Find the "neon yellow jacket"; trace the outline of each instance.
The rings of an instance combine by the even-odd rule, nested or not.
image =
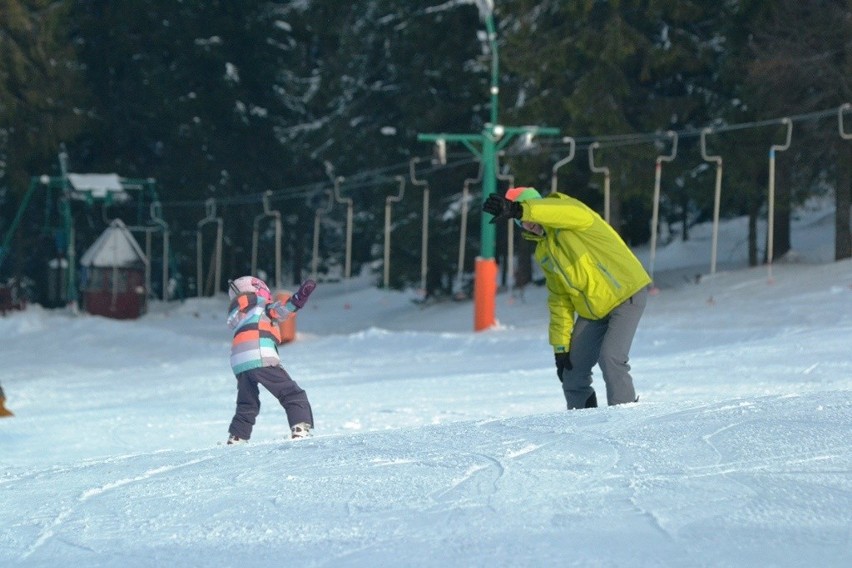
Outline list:
[[[613,228],[594,211],[579,200],[563,194],[553,193],[542,199],[531,199],[521,202],[523,213],[521,220],[540,224],[546,230],[543,237],[524,231],[525,238],[536,241],[535,258],[542,268],[546,278],[550,316],[549,340],[556,353],[568,351],[576,315],[593,320],[603,319],[616,307],[650,284],[651,279],[639,261]]]

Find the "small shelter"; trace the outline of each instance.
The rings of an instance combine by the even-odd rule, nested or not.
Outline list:
[[[117,319],[132,319],[141,316],[146,310],[147,291],[145,287],[145,277],[148,260],[136,240],[121,220],[115,219],[83,255],[80,263],[82,271],[81,278],[83,297],[83,308],[89,313]]]
[[[86,174],[68,173],[67,178],[70,185],[70,197],[87,202],[104,201],[109,204],[128,202],[131,198],[119,174]]]

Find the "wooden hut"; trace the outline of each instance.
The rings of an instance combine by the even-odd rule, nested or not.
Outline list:
[[[91,314],[118,319],[135,319],[146,312],[147,291],[145,287],[145,276],[148,260],[133,236],[121,220],[115,219],[84,254],[81,259],[81,279],[84,310]]]

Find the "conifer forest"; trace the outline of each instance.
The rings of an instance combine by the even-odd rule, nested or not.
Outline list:
[[[121,219],[150,251],[151,297],[170,299],[225,292],[227,279],[260,270],[290,286],[313,274],[330,279],[369,273],[378,286],[419,289],[434,299],[457,294],[479,251],[484,157],[480,147],[464,138],[506,131],[496,155],[496,192],[517,184],[572,194],[604,214],[629,245],[641,246],[655,234],[662,245],[672,238],[689,239],[691,227],[714,218],[748,217],[749,262],[766,263],[767,235],[758,228],[773,214],[775,259],[791,250],[790,217],[810,199],[829,200],[835,207],[836,259],[851,257],[850,220],[852,169],[852,0],[102,0],[0,0],[0,283],[16,282],[33,301],[48,302],[51,261],[80,257],[114,219]],[[124,189],[113,197],[72,185],[68,174],[115,174]],[[516,278],[531,278],[524,242],[500,225],[496,235],[496,258],[503,261],[511,235],[519,260]],[[159,240],[167,227],[168,249]]]

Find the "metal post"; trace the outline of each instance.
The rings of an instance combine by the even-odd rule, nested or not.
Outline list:
[[[347,281],[351,275],[351,259],[352,237],[353,213],[353,200],[350,198],[343,198],[340,194],[340,185],[346,178],[342,176],[338,176],[334,181],[334,186],[335,198],[337,202],[347,205],[346,226],[346,239],[345,252],[344,277]]]
[[[655,181],[651,227],[651,239],[649,269],[649,273],[653,283],[656,251],[656,244],[657,238],[661,180],[662,162],[670,162],[676,157],[677,151],[678,136],[676,132],[668,130],[667,134],[672,140],[672,149],[670,155],[661,155],[657,157],[655,169]]]
[[[156,224],[160,226],[163,232],[163,248],[162,279],[162,297],[163,301],[168,301],[169,263],[169,229],[167,224],[162,217],[161,205],[159,201],[155,201],[150,204],[149,215],[152,221]]]
[[[496,141],[493,133],[486,133],[483,137],[483,155],[480,163],[482,167],[481,175],[482,181],[482,202],[496,190]],[[487,215],[482,215],[480,226],[481,244],[479,258],[491,260],[495,259],[496,239],[496,226],[491,223]]]
[[[496,189],[496,156],[499,149],[507,144],[514,133],[536,134],[557,134],[559,129],[531,127],[516,129],[505,128],[498,123],[499,63],[495,28],[493,18],[493,0],[475,0],[485,24],[491,55],[490,120],[479,135],[418,135],[419,141],[458,141],[463,143],[480,159],[483,167],[482,178],[483,187],[482,196],[483,203]],[[479,331],[492,327],[496,321],[494,311],[496,291],[496,283],[493,278],[497,271],[494,256],[496,245],[496,232],[487,215],[481,215],[481,250],[476,262],[475,272],[474,309],[474,330]],[[473,145],[473,141],[481,144],[481,155]]]
[[[70,184],[68,177],[68,156],[64,142],[60,146],[59,160],[60,164],[61,180],[63,192],[63,216],[66,233],[68,238],[67,249],[68,271],[67,287],[68,299],[74,312],[77,312],[76,257],[76,251],[75,234],[71,207]]]
[[[271,210],[269,200],[272,192],[267,190],[262,197],[263,207],[263,213],[255,217],[254,221],[253,230],[251,270],[252,274],[256,276],[257,270],[257,261],[259,241],[259,224],[262,219],[272,217],[274,221],[275,240],[274,242],[275,260],[275,286],[279,291],[282,287],[281,276],[281,247],[282,225],[280,212]]]
[[[784,151],[788,149],[791,143],[792,121],[788,118],[783,118],[781,122],[787,126],[786,140],[784,144],[780,145],[772,145],[769,154],[769,179],[768,198],[767,241],[767,261],[768,279],[770,283],[773,281],[772,271],[774,236],[774,216],[775,194],[775,163],[776,159],[775,155],[777,151]]]
[[[405,183],[405,179],[401,176],[396,176],[395,179],[399,184],[399,194],[386,197],[385,210],[385,224],[384,247],[384,262],[383,281],[385,290],[389,288],[390,264],[390,251],[391,245],[390,241],[391,231],[391,203],[401,201],[404,193]]]
[[[150,294],[151,288],[151,273],[152,267],[151,267],[152,229],[148,228],[144,229],[145,237],[145,250],[146,258],[144,274],[146,297]]]
[[[575,154],[576,144],[573,137],[564,137],[562,141],[569,143],[570,147],[568,156],[556,162],[552,168],[551,183],[551,193],[557,193],[557,172],[559,168],[573,160]]]
[[[200,221],[197,226],[197,297],[203,297],[203,239],[202,230],[203,226],[212,222],[217,224],[215,248],[214,275],[215,280],[214,285],[214,294],[220,289],[221,281],[221,263],[223,231],[223,220],[216,216],[216,203],[214,198],[208,198],[205,203],[205,218]]]
[[[848,103],[845,103],[838,108],[838,125],[839,133],[842,139],[847,140],[852,140],[852,132],[848,133],[844,131],[844,124],[843,116],[844,112],[848,110],[852,110],[852,104]]]
[[[715,275],[717,263],[717,252],[719,225],[721,185],[723,162],[721,156],[707,154],[706,147],[706,134],[713,131],[709,128],[704,128],[701,132],[701,153],[704,160],[710,162],[716,162],[716,169],[714,199],[712,230],[711,259],[710,273]]]
[[[835,231],[835,259],[840,261],[840,257],[848,253],[850,246],[848,231]],[[852,140],[852,132],[845,132],[843,115],[845,111],[852,110],[852,104],[846,103],[838,107],[838,128],[840,136],[842,140]],[[849,226],[850,222],[850,212],[848,208],[844,211],[844,207],[836,207],[835,216],[835,224],[838,226]],[[839,152],[847,152],[847,157],[849,154],[849,149],[839,149]]]
[[[491,55],[490,112],[490,124],[486,124],[482,136],[482,188],[481,201],[482,203],[496,190],[496,179],[497,141],[503,136],[503,129],[498,123],[499,85],[499,54],[493,15],[493,0],[477,0],[480,16],[485,22]],[[496,227],[488,221],[487,215],[481,215],[481,224],[480,255],[475,262],[474,295],[474,329],[478,331],[492,328],[496,322],[495,306],[496,302],[496,283],[495,279],[497,271],[495,256],[496,242]]]
[[[610,216],[611,201],[610,190],[610,171],[608,167],[599,167],[594,164],[594,150],[600,147],[600,142],[593,142],[588,149],[589,166],[591,171],[595,173],[604,173],[604,218],[607,223],[611,223]]]
[[[428,182],[424,180],[418,180],[415,175],[416,171],[415,164],[422,159],[414,157],[410,161],[410,177],[413,185],[423,187],[423,193],[421,251],[421,288],[424,299],[427,293],[428,252],[429,214],[430,188]]]

